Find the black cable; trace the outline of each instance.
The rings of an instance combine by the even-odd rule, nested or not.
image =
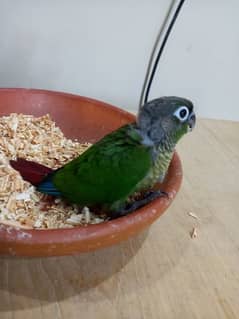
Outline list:
[[[151,87],[159,61],[165,46],[172,29],[179,13],[185,1],[186,0],[181,0],[178,5],[170,23],[164,37],[158,53],[152,70],[147,87],[144,99],[144,104],[147,103],[149,94]]]

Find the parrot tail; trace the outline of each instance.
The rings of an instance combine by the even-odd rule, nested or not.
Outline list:
[[[10,160],[10,165],[21,174],[22,178],[30,183],[35,186],[39,185],[46,177],[49,174],[54,172],[54,170],[50,168],[40,164],[20,158],[16,159],[18,160]]]
[[[35,186],[38,191],[49,195],[56,196],[61,196],[61,193],[57,190],[52,181],[52,178],[54,174],[55,170],[35,162],[26,160],[21,158],[16,159],[18,160],[10,160],[10,165],[21,174],[22,178],[30,183]]]

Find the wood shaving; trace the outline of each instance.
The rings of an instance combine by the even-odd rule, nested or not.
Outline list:
[[[193,238],[193,239],[197,237],[198,236],[197,229],[194,227],[190,234],[191,238]]]
[[[92,144],[86,143],[80,143],[76,140],[67,139],[62,132],[51,119],[48,114],[40,117],[13,113],[7,116],[0,117],[0,130],[1,134],[0,139],[0,223],[23,228],[47,229],[52,228],[67,228],[82,225],[101,223],[105,220],[105,216],[98,216],[93,213],[86,206],[81,210],[75,205],[70,205],[58,198],[50,201],[50,197],[37,192],[31,184],[23,180],[19,173],[10,166],[9,161],[18,157],[37,162],[54,169],[58,168],[70,161],[84,152]]]
[[[199,220],[199,217],[195,214],[192,212],[188,212],[188,215],[194,218],[195,219]]]

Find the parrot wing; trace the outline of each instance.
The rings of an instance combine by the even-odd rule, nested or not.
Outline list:
[[[103,138],[102,140],[95,144],[80,156],[57,171],[52,179],[53,183],[63,196],[73,202],[85,205],[106,204],[111,204],[117,201],[125,199],[134,192],[137,185],[148,173],[152,164],[151,150],[140,143],[141,138],[135,132],[129,124]]]

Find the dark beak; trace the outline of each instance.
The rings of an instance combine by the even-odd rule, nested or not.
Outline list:
[[[190,112],[192,113],[189,115],[187,122],[188,120],[188,123],[190,131],[193,129],[196,123],[196,116],[194,112]]]

